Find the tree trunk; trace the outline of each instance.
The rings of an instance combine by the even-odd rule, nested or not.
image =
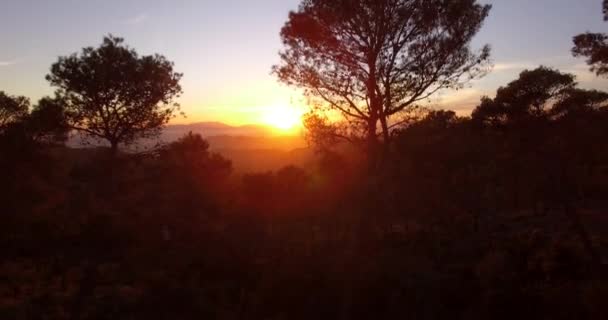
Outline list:
[[[369,99],[369,115],[367,132],[368,136],[368,154],[369,168],[370,172],[376,171],[378,167],[379,151],[379,143],[377,135],[377,124],[380,117],[381,119],[382,103],[376,95],[376,87],[377,83],[376,72],[376,67],[377,55],[370,51],[367,60],[367,64],[369,67],[369,75],[366,84],[366,88]]]
[[[110,154],[113,160],[117,155],[118,151],[118,142],[116,141],[110,141],[111,146],[110,149]]]
[[[390,138],[391,140],[388,124],[387,122],[388,120],[385,115],[381,115],[380,120],[382,131],[383,138],[382,145],[382,152],[380,162],[381,165],[384,165],[387,160],[389,154],[390,146]]]
[[[367,137],[368,143],[367,141],[368,164],[370,171],[374,172],[377,167],[378,161],[379,147],[379,143],[378,138],[376,133],[377,127],[377,119],[373,118],[368,120]]]
[[[383,141],[385,145],[388,145],[390,142],[390,133],[388,125],[388,119],[385,117],[387,116],[382,115],[380,118],[381,125],[382,127]]]

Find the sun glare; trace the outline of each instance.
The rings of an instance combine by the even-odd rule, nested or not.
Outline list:
[[[270,109],[266,115],[264,121],[275,128],[282,130],[289,130],[301,125],[301,113],[294,108],[288,107],[275,107]]]

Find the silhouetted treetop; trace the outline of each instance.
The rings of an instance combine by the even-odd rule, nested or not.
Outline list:
[[[499,122],[507,120],[512,121],[533,117],[540,117],[545,115],[548,108],[552,107],[554,103],[564,98],[576,85],[574,75],[563,73],[553,69],[542,66],[533,70],[526,70],[521,73],[518,79],[513,81],[506,86],[498,89],[495,99],[483,97],[480,104],[473,112],[473,118],[479,120],[491,122]]]
[[[587,33],[576,36],[574,40],[575,47],[573,49],[573,53],[575,57],[587,57],[587,62],[591,67],[591,71],[595,72],[598,75],[604,75],[608,73],[608,35],[601,33]]]
[[[153,137],[159,134],[161,127],[169,121],[179,106],[172,101],[181,94],[180,80],[182,75],[173,71],[173,63],[160,55],[139,56],[136,51],[125,45],[122,38],[110,36],[104,38],[103,42],[98,48],[88,47],[83,49],[81,53],[59,58],[58,62],[53,65],[47,79],[54,86],[58,88],[57,94],[65,103],[67,119],[70,126],[93,138],[106,140],[115,152],[119,143],[128,144],[137,139]]]
[[[587,64],[591,66],[591,71],[595,72],[598,75],[608,75],[608,36],[604,33],[596,33],[586,32],[588,33],[581,34],[574,37],[574,47],[571,51],[575,57],[587,57]],[[608,1],[606,0],[603,3],[604,20],[608,21]]]
[[[5,141],[11,141],[14,145],[25,144],[33,145],[38,144],[60,144],[66,141],[69,132],[69,128],[66,123],[63,105],[59,100],[46,97],[41,99],[30,111],[30,100],[24,97],[10,96],[0,91],[0,134],[4,135]]]
[[[472,115],[473,119],[479,122],[484,122],[488,124],[497,125],[506,121],[507,117],[507,113],[504,107],[499,104],[495,103],[493,99],[487,96],[483,96],[481,99],[480,104],[473,110]]]
[[[30,103],[28,98],[20,96],[11,96],[0,90],[0,134],[10,125],[14,123],[22,120],[28,115]]]
[[[62,143],[67,140],[70,129],[67,120],[64,101],[57,97],[53,98],[48,97],[44,97],[33,108],[28,118],[28,129],[35,141],[46,143]]]
[[[450,110],[432,110],[422,119],[411,126],[411,128],[425,128],[432,130],[446,130],[451,128],[455,124],[459,121],[459,119],[455,112]],[[411,130],[417,130],[413,129]]]
[[[320,102],[319,111],[334,110],[343,115],[351,124],[364,127],[371,149],[377,142],[377,124],[380,123],[384,140],[389,141],[389,119],[394,115],[406,110],[443,88],[458,88],[465,82],[482,74],[489,59],[490,48],[486,46],[476,53],[471,50],[470,43],[490,11],[490,5],[482,5],[473,0],[446,1],[442,0],[421,1],[417,0],[304,0],[296,12],[291,12],[281,34],[285,48],[280,55],[282,62],[273,68],[281,81],[303,88],[308,96]]]
[[[599,110],[608,106],[608,93],[596,90],[587,90],[576,88],[574,88],[567,91],[564,95],[561,100],[556,102],[551,109],[551,114],[555,116],[578,116],[586,114],[590,112]]]
[[[199,134],[195,134],[189,131],[189,133],[162,149],[160,155],[163,162],[168,164],[174,169],[180,170],[184,175],[198,176],[202,176],[206,178],[215,177],[225,177],[229,175],[232,169],[232,163],[228,160],[218,154],[214,153],[209,150],[209,143]]]

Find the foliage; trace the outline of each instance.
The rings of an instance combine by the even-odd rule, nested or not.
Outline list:
[[[575,46],[572,50],[573,55],[576,57],[587,57],[587,65],[591,66],[591,71],[595,72],[598,76],[604,76],[608,74],[608,35],[601,33],[594,33],[589,32],[575,36],[573,40]],[[608,1],[604,0],[603,7],[604,19],[608,21]]]
[[[601,213],[606,206],[607,116],[602,108],[578,108],[564,115],[535,118],[534,136],[520,126],[492,126],[461,117],[450,111],[435,110],[397,131],[391,145],[390,175],[380,177],[379,184],[352,164],[353,155],[343,150],[320,154],[318,166],[308,168],[286,167],[272,172],[230,176],[230,161],[212,153],[208,143],[198,135],[189,134],[153,154],[120,157],[110,178],[105,153],[92,149],[41,149],[28,160],[13,161],[0,193],[4,207],[0,243],[5,258],[0,263],[0,314],[9,318],[34,317],[96,319],[129,317],[133,319],[174,318],[332,319],[459,318],[567,317],[598,319],[606,311],[602,299],[607,285],[577,230],[582,225],[593,249],[600,251],[608,244],[605,234],[606,222]]]
[[[10,125],[20,121],[28,114],[30,102],[26,97],[14,96],[9,96],[4,92],[0,90],[0,133],[7,129]]]
[[[66,112],[64,108],[64,102],[57,98],[44,97],[36,104],[30,113],[27,120],[28,129],[34,140],[45,143],[63,143],[68,139],[68,135],[70,128],[67,122]]]
[[[606,34],[598,33],[586,33],[575,36],[574,40],[575,46],[572,51],[575,57],[587,57],[587,64],[591,66],[591,71],[595,72],[598,75],[603,75],[608,74],[608,37]]]
[[[518,79],[510,83],[505,87],[500,87],[494,99],[483,97],[480,104],[472,113],[473,120],[496,124],[514,123],[532,119],[572,113],[582,110],[596,109],[608,103],[606,92],[592,91],[576,88],[575,76],[542,66],[533,70],[526,70],[521,73]]]
[[[130,144],[138,139],[158,136],[161,129],[172,117],[178,106],[172,102],[181,92],[179,81],[182,75],[173,71],[173,63],[160,55],[140,56],[132,49],[125,45],[123,39],[110,36],[104,38],[103,42],[98,48],[88,47],[83,49],[81,53],[60,58],[52,67],[47,79],[53,86],[57,87],[57,95],[65,104],[65,112],[69,126],[73,129],[80,131],[93,138],[106,140],[115,151],[119,144]]]
[[[281,33],[285,48],[281,55],[282,64],[274,67],[274,71],[282,82],[303,88],[308,96],[319,101],[319,109],[336,111],[346,118],[349,124],[364,128],[372,149],[375,144],[378,123],[381,124],[384,140],[389,141],[389,120],[394,116],[411,108],[441,89],[461,87],[465,82],[483,74],[489,58],[489,47],[484,47],[478,54],[471,51],[470,42],[481,26],[489,12],[491,6],[478,4],[475,0],[449,1],[385,0],[349,0],[339,1],[307,0],[302,2],[298,11],[291,13]]]

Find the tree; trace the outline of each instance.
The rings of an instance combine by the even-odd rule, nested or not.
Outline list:
[[[317,153],[326,153],[339,146],[342,141],[346,141],[350,143],[356,143],[362,141],[362,131],[365,131],[359,126],[355,126],[349,123],[332,121],[325,115],[309,112],[303,116],[303,124],[306,130],[306,139],[311,146],[314,146]]]
[[[161,150],[160,155],[162,162],[168,165],[174,171],[193,178],[201,180],[210,180],[225,179],[232,172],[232,162],[226,159],[220,155],[209,150],[209,143],[199,134],[194,134],[190,132]]]
[[[586,90],[578,88],[574,88],[569,90],[568,90],[562,99],[554,104],[551,110],[551,114],[557,117],[570,116],[572,117],[581,116],[585,114],[591,114],[595,111],[599,110],[608,106],[608,93],[596,90]]]
[[[30,113],[27,118],[27,127],[28,133],[34,141],[41,143],[63,143],[68,139],[69,128],[64,107],[65,105],[61,99],[57,98],[44,97],[36,104]]]
[[[519,121],[524,119],[535,118],[546,116],[549,108],[553,106],[556,102],[565,98],[569,92],[572,92],[576,84],[574,75],[562,73],[557,70],[542,66],[533,70],[524,70],[520,75],[518,79],[513,81],[506,86],[498,89],[495,99],[483,97],[479,106],[473,111],[472,116],[475,120],[494,123]]]
[[[578,213],[576,203],[584,199],[585,184],[589,182],[602,158],[605,130],[605,108],[608,104],[608,93],[595,90],[585,90],[578,88],[574,75],[541,66],[534,70],[524,70],[518,79],[498,89],[495,99],[485,97],[473,113],[473,120],[493,124],[503,124],[499,140],[494,142],[499,149],[490,152],[504,172],[508,172],[508,176],[501,177],[504,181],[512,180],[507,186],[510,190],[504,194],[513,194],[513,202],[516,209],[526,202],[535,205],[539,202],[553,206],[561,206],[574,231],[593,260],[599,265],[600,258]],[[490,125],[488,132],[493,132]]]
[[[47,79],[54,86],[58,88],[57,93],[58,98],[65,102],[67,122],[71,128],[79,131],[91,138],[107,141],[111,147],[112,154],[116,154],[119,144],[129,144],[140,138],[151,138],[160,134],[160,130],[172,117],[179,106],[172,101],[181,94],[181,88],[179,84],[182,74],[173,71],[173,64],[162,55],[139,56],[136,51],[125,45],[123,39],[111,36],[104,37],[103,43],[97,48],[88,47],[83,49],[81,53],[60,58],[52,67]]]
[[[604,76],[608,75],[608,35],[603,33],[594,33],[586,32],[588,33],[581,34],[574,37],[574,47],[571,51],[575,57],[587,57],[587,64],[591,66],[591,71],[595,72],[598,76]],[[603,5],[604,20],[608,20],[608,0],[604,0]]]
[[[165,217],[166,221],[172,221],[186,229],[194,227],[198,224],[199,219],[209,218],[218,212],[220,205],[226,194],[226,182],[232,171],[232,163],[220,155],[210,151],[208,142],[199,135],[191,132],[174,142],[160,149],[159,156],[153,166],[144,171],[148,181],[147,185],[153,187],[145,194],[155,194],[155,207],[150,211],[156,211],[162,215],[164,211],[172,213]],[[172,227],[178,227],[175,223]]]
[[[10,125],[23,120],[28,114],[29,110],[30,102],[26,97],[18,96],[11,96],[0,90],[0,133],[4,132]]]
[[[348,125],[365,128],[369,151],[374,154],[379,144],[377,128],[379,123],[384,143],[390,140],[390,118],[411,108],[440,90],[448,88],[459,88],[467,81],[482,75],[489,59],[490,51],[488,45],[475,54],[470,47],[471,40],[478,31],[489,12],[491,6],[478,4],[476,0],[331,0],[303,0],[297,12],[291,12],[281,34],[285,48],[280,54],[281,64],[272,68],[282,82],[303,88],[307,96],[319,103],[316,112],[334,111],[346,118]]]

